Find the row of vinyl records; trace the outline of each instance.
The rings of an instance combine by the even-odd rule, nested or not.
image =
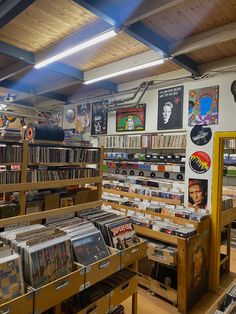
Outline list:
[[[155,135],[149,134],[147,135],[125,135],[117,136],[119,135],[111,136],[102,136],[100,139],[100,144],[106,148],[131,148],[135,149],[146,148],[154,149],[169,148],[186,148],[186,142],[187,138],[186,134],[157,134]]]
[[[82,218],[76,217],[53,223],[46,226],[38,224],[28,226],[20,227],[0,233],[1,244],[0,253],[0,267],[1,271],[0,284],[0,303],[2,303],[23,294],[24,290],[24,282],[34,288],[38,288],[44,285],[72,272],[73,270],[73,263],[78,263],[85,266],[89,265],[110,256],[110,252],[107,245],[115,247],[120,250],[130,246],[137,242],[138,237],[136,236],[129,218],[120,216],[98,209],[93,212],[90,212],[81,214]],[[85,218],[92,219],[95,224],[95,213],[97,213],[96,227]]]
[[[49,147],[39,146],[30,146],[28,154],[28,163],[60,163],[58,162],[65,163],[74,163],[85,162],[98,163],[100,158],[98,149],[78,148]],[[0,163],[22,163],[22,145],[12,145],[0,144]]]
[[[75,179],[80,178],[95,177],[99,175],[99,171],[97,169],[89,168],[76,168],[62,167],[57,169],[51,170],[46,169],[40,170],[27,170],[27,182],[32,182],[51,181],[58,180]],[[9,170],[1,170],[0,173],[0,184],[11,184],[20,183],[21,181],[21,171]]]

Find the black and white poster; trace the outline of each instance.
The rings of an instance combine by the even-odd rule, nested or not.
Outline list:
[[[157,129],[159,130],[180,129],[182,128],[183,116],[183,93],[184,87],[182,86],[178,86],[176,87],[160,90],[159,89],[158,96],[158,122]]]
[[[92,104],[92,117],[91,134],[94,135],[107,134],[107,130],[108,114],[108,110],[106,105],[108,102],[107,100],[100,101],[93,103]]]

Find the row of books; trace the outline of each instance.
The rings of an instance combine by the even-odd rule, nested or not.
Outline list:
[[[230,139],[232,140],[225,140],[224,143],[224,148],[227,149],[236,149],[236,140],[234,139]]]
[[[68,163],[88,162],[95,163],[99,162],[99,149],[77,148],[72,148],[54,147],[34,146],[30,146],[28,156],[28,162],[31,163]]]
[[[27,173],[27,182],[34,182],[49,181],[60,180],[75,179],[80,178],[95,177],[99,175],[99,171],[93,168],[67,168],[69,167],[63,168],[62,167],[55,170],[46,170],[48,169],[42,170],[28,170]]]
[[[22,146],[18,145],[12,145],[0,144],[0,164],[3,163],[21,163],[22,161]]]
[[[185,155],[181,154],[161,154],[151,153],[153,154],[147,153],[136,153],[116,152],[105,152],[105,159],[107,160],[122,161],[131,161],[135,162],[140,161],[153,162],[153,163],[157,162],[180,163],[185,162]]]

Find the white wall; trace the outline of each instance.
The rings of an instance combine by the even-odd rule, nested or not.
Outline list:
[[[193,80],[186,79],[184,83],[177,83],[173,85],[166,84],[166,87],[184,85],[184,96],[183,119],[183,130],[186,130],[188,135],[187,141],[186,160],[186,196],[185,203],[187,206],[187,183],[189,177],[197,178],[208,179],[208,207],[210,210],[211,196],[211,189],[212,167],[205,173],[200,175],[193,173],[188,164],[188,160],[190,156],[194,151],[201,150],[207,152],[212,159],[213,153],[213,138],[206,146],[197,146],[192,143],[189,134],[192,128],[188,126],[188,96],[189,90],[199,88],[210,86],[219,85],[219,125],[211,125],[212,132],[219,131],[231,131],[236,130],[236,102],[235,104],[230,90],[232,81],[236,79],[235,74],[221,74],[209,79]],[[141,133],[157,132],[158,93],[158,88],[154,89],[148,90],[140,103],[146,103],[146,131]],[[116,134],[116,127],[115,112],[109,113],[108,126],[108,135]],[[118,90],[126,90],[139,85],[140,81],[120,85]],[[64,128],[73,127],[74,123],[70,124],[64,120]],[[65,111],[71,107],[76,110],[76,105],[65,106]],[[124,95],[118,97],[124,98],[131,95],[131,93]],[[186,73],[182,72],[181,75],[186,77]],[[166,88],[163,83],[160,89]],[[125,135],[125,132],[121,133]]]

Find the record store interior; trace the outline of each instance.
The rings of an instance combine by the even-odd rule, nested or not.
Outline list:
[[[236,0],[0,0],[0,314],[236,314]]]

